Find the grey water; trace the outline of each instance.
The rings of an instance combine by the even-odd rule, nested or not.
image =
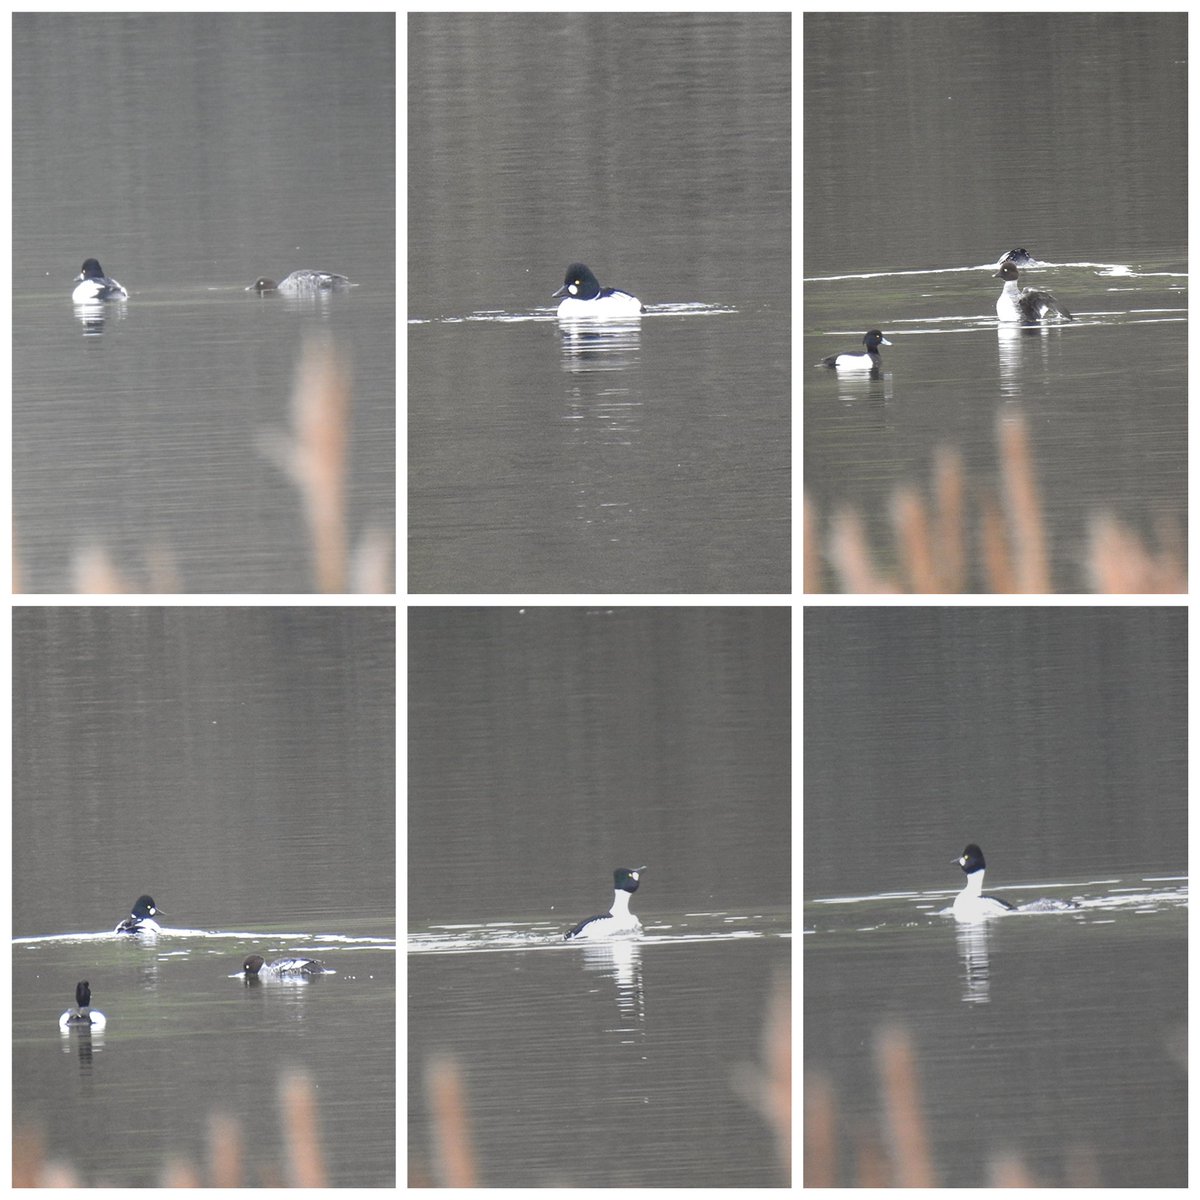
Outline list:
[[[474,1152],[482,1186],[784,1186],[787,1180],[774,1135],[744,1084],[762,1068],[762,1039],[771,997],[790,971],[789,609],[434,609],[409,613],[408,1000],[408,1102],[410,1183],[437,1176],[426,1075],[433,1061],[451,1055],[463,1071]],[[609,944],[564,943],[563,932],[611,903],[614,868],[646,865],[630,907],[644,926],[642,938]]]
[[[346,491],[350,542],[395,527],[395,17],[391,14],[25,14],[13,21],[13,506],[22,591],[72,591],[71,560],[84,549],[101,547],[137,590],[280,593],[315,591],[302,503],[292,481],[265,450],[289,426],[293,382],[302,348],[313,337],[328,337],[347,362],[351,394]],[[260,275],[278,279],[299,267],[338,272],[358,285],[347,293],[302,302],[245,291]],[[85,257],[93,257],[130,292],[129,301],[81,311],[71,304],[72,281]]]
[[[960,451],[974,495],[1000,492],[997,426],[1019,411],[1028,424],[1056,591],[1092,590],[1085,560],[1089,530],[1097,515],[1114,515],[1154,547],[1186,528],[1187,239],[1186,232],[1186,15],[1178,14],[835,14],[805,17],[804,489],[826,521],[843,504],[860,512],[881,566],[895,564],[889,502],[899,485],[928,493],[938,447]],[[1022,246],[1044,266],[1021,270],[1021,285],[1052,290],[1076,318],[1032,330],[998,327],[994,305],[1002,282],[992,277],[1002,254]],[[879,378],[849,378],[813,365],[826,355],[855,349],[868,328],[881,328],[891,341]],[[983,589],[978,544],[979,507],[972,500],[970,590]]]
[[[790,587],[790,18],[785,14],[474,14],[416,14],[409,18],[409,590],[422,593],[779,592]],[[586,262],[602,282],[637,294],[649,311],[623,328],[560,328],[551,296],[574,261]]]
[[[390,609],[25,608],[14,612],[13,933],[13,1125],[39,1131],[49,1154],[91,1185],[154,1186],[171,1159],[206,1167],[209,1120],[218,1113],[236,1120],[248,1151],[247,1184],[288,1178],[278,1092],[283,1076],[301,1070],[315,1084],[321,1153],[332,1185],[391,1186],[395,1180],[395,779],[394,612]],[[235,975],[248,954],[314,957],[333,972],[307,985],[265,981],[254,987]],[[102,1032],[60,1031],[58,1021],[84,978],[108,1024]],[[155,898],[164,932],[156,937],[120,936],[112,931],[142,892]]]
[[[1187,1176],[1187,613],[1179,608],[821,608],[804,613],[805,1069],[828,1078],[836,1098],[845,1184],[857,1178],[847,1152],[856,1126],[876,1127],[883,1092],[872,1046],[883,1028],[902,1025],[916,1048],[920,1104],[939,1186],[981,1186],[1001,1155],[1014,1155],[1043,1186],[1184,1186]],[[981,845],[987,860],[985,889],[1024,910],[981,925],[958,925],[946,911],[964,879],[955,860],[969,841]],[[1070,903],[1060,911],[1035,911],[1041,899]]]

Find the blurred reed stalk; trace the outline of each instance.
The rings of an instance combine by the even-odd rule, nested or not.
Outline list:
[[[295,485],[303,504],[316,590],[325,593],[389,594],[395,591],[392,536],[384,530],[368,527],[350,559],[346,492],[351,401],[351,375],[346,358],[326,335],[306,339],[297,364],[291,399],[289,430],[265,432],[259,440],[261,449]],[[70,567],[71,589],[78,594],[179,594],[185,589],[172,555],[163,548],[151,548],[146,555],[147,586],[140,587],[119,570],[103,546],[89,544],[74,554]],[[21,590],[14,535],[13,592]]]
[[[260,1149],[255,1154],[260,1176],[257,1185],[272,1187],[322,1188],[330,1186],[322,1154],[315,1088],[310,1078],[300,1072],[283,1075],[279,1090],[283,1146],[279,1157],[285,1167],[272,1166]],[[250,1186],[244,1176],[244,1137],[242,1127],[233,1117],[218,1113],[211,1116],[208,1127],[208,1181],[204,1180],[199,1169],[179,1153],[170,1155],[162,1168],[161,1186],[170,1188],[231,1187]],[[47,1160],[44,1136],[40,1129],[14,1124],[12,1187],[84,1187],[77,1174],[64,1165]]]
[[[872,1132],[860,1132],[857,1145],[856,1178],[851,1187],[937,1187],[920,1101],[915,1054],[908,1034],[899,1028],[884,1028],[875,1039],[875,1058],[880,1077],[881,1103],[881,1138]],[[804,1187],[839,1187],[839,1173],[836,1111],[833,1088],[828,1079],[817,1072],[806,1075]]]
[[[465,1087],[457,1060],[437,1055],[429,1061],[426,1073],[426,1086],[430,1102],[435,1143],[435,1172],[438,1178],[438,1186],[470,1188],[478,1186],[466,1108]]]
[[[907,1032],[894,1028],[886,1028],[880,1031],[876,1041],[876,1056],[881,1078],[886,1129],[898,1187],[929,1188],[936,1185],[920,1103],[915,1054]]]
[[[432,1181],[422,1163],[410,1151],[408,1184],[410,1188],[439,1187],[480,1188],[468,1118],[466,1088],[458,1061],[448,1056],[433,1056],[426,1067],[425,1086],[431,1117],[433,1148]],[[792,1106],[790,987],[786,976],[775,980],[769,995],[763,1030],[761,1063],[738,1065],[731,1076],[734,1088],[763,1117],[775,1133],[781,1171],[790,1185]]]
[[[1187,592],[1186,547],[1179,525],[1161,517],[1155,524],[1155,534],[1160,550],[1156,555],[1148,549],[1135,533],[1111,516],[1102,515],[1092,518],[1089,531],[1089,547],[1087,559],[1093,591],[1111,594],[1157,593],[1183,593]]]
[[[351,564],[351,589],[358,594],[385,594],[395,592],[395,582],[392,570],[394,544],[392,536],[389,532],[378,527],[369,527],[363,533],[353,553]]]
[[[833,1087],[828,1078],[819,1072],[806,1073],[804,1113],[804,1184],[805,1188],[864,1187],[935,1188],[939,1186],[921,1100],[915,1048],[907,1031],[896,1027],[881,1028],[875,1039],[875,1057],[880,1083],[879,1129],[864,1128],[858,1119],[850,1182],[840,1180],[837,1109]],[[989,1187],[1042,1187],[1019,1154],[1007,1149],[993,1153],[982,1166]],[[1070,1145],[1063,1147],[1065,1188],[1102,1187],[1095,1153],[1086,1146]]]
[[[733,1079],[735,1089],[750,1106],[755,1109],[774,1132],[781,1170],[789,1187],[791,1180],[792,1076],[790,987],[787,978],[781,975],[775,979],[769,995],[762,1034],[761,1064],[743,1064],[734,1070]]]
[[[298,1072],[283,1076],[280,1086],[280,1093],[285,1149],[285,1162],[289,1164],[290,1186],[308,1188],[322,1187],[326,1185],[326,1176],[321,1152],[315,1090],[308,1077]]]
[[[278,433],[265,444],[273,459],[295,485],[303,502],[312,551],[314,579],[318,590],[326,594],[346,591],[347,573],[347,519],[345,494],[351,401],[350,374],[345,358],[327,336],[306,339],[296,369],[291,402],[291,434]]]
[[[173,594],[182,591],[182,583],[172,554],[163,547],[153,547],[145,553],[145,586],[138,586],[117,568],[103,546],[93,545],[81,548],[73,554],[70,569],[72,591],[78,594],[128,594],[132,593]]]
[[[896,568],[891,574],[877,566],[860,513],[845,505],[830,519],[827,552],[840,591],[853,594],[914,593],[962,593],[968,590],[967,548],[967,480],[961,455],[943,447],[936,452],[930,504],[911,486],[897,487],[889,504]],[[1022,415],[1001,414],[997,428],[1000,475],[1000,498],[980,486],[974,489],[979,498],[979,552],[985,592],[1043,594],[1054,591],[1048,542],[1027,424]],[[1184,540],[1176,525],[1164,519],[1156,523],[1157,554],[1112,517],[1093,518],[1085,558],[1092,589],[1106,594],[1183,593],[1187,590]],[[820,554],[820,519],[814,504],[805,498],[804,591],[818,594],[826,589]]]

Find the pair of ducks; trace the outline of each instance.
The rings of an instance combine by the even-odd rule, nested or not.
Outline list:
[[[243,961],[242,971],[248,978],[290,975],[316,975],[333,972],[315,960],[304,958],[285,958],[267,964],[260,955],[250,955]],[[132,907],[130,916],[122,920],[115,929],[114,933],[155,934],[161,932],[161,928],[154,918],[159,915],[166,915],[156,904],[151,895],[143,894],[137,899]]]
[[[245,291],[255,291],[260,295],[278,292],[291,295],[306,295],[332,291],[344,291],[353,286],[347,277],[334,273],[306,269],[293,272],[278,282],[262,276]],[[98,260],[90,257],[83,262],[79,275],[74,280],[76,285],[71,298],[76,304],[89,304],[104,301],[122,301],[128,299],[128,291],[115,279],[107,276]]]
[[[998,270],[993,277],[1005,280],[1002,291],[996,302],[997,318],[1002,321],[1034,324],[1052,313],[1068,321],[1074,317],[1050,291],[1032,288],[1020,288],[1018,267],[1036,262],[1024,248],[1016,248],[1008,253],[1000,262]],[[877,370],[881,364],[880,345],[892,346],[879,329],[871,329],[863,336],[866,354],[848,353],[825,357],[818,365],[840,370]]]
[[[246,957],[241,970],[248,984],[263,979],[305,979],[332,972],[315,960],[304,958],[283,959],[267,964],[259,954]],[[65,1031],[74,1028],[86,1028],[99,1031],[106,1027],[106,1017],[102,1012],[91,1008],[91,993],[89,980],[77,982],[75,993],[75,1007],[67,1010],[59,1017],[59,1028]]]

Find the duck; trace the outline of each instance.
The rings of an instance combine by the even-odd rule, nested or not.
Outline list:
[[[292,295],[303,295],[334,291],[343,291],[353,286],[346,276],[329,272],[307,269],[292,272],[279,282],[266,277],[261,277],[245,291],[255,291],[260,295],[276,292]]]
[[[114,933],[159,933],[162,929],[153,918],[158,915],[165,915],[156,906],[152,897],[144,893],[134,902],[130,916],[122,920],[115,929]]]
[[[996,265],[998,270],[1005,262],[1010,262],[1018,267],[1039,265],[1038,261],[1024,248],[1017,247],[1011,250],[1000,259]]]
[[[86,1028],[100,1030],[106,1026],[106,1018],[104,1014],[91,1008],[91,995],[89,982],[85,980],[77,983],[75,991],[76,1007],[65,1012],[59,1018],[59,1028],[65,1031],[71,1028]]]
[[[568,266],[563,284],[550,298],[563,297],[556,312],[560,319],[623,319],[640,316],[646,309],[639,299],[630,292],[617,288],[603,287],[589,267],[581,263],[573,263]]]
[[[293,977],[309,977],[335,973],[316,960],[299,957],[280,959],[270,963],[265,962],[262,956],[255,954],[247,957],[243,963],[242,970],[247,980],[254,979]]]
[[[972,923],[999,916],[1015,911],[1015,906],[999,897],[982,894],[986,865],[982,851],[977,844],[971,843],[966,846],[961,855],[952,861],[960,866],[966,878],[963,889],[956,897],[951,910],[956,920],[966,923]]]
[[[866,353],[854,353],[848,352],[823,358],[817,365],[841,371],[876,371],[881,365],[881,355],[878,349],[879,345],[892,346],[879,329],[871,329],[864,335],[862,342],[866,347]]]
[[[73,302],[78,304],[105,301],[116,301],[128,299],[128,292],[118,281],[106,276],[98,260],[94,258],[87,258],[83,263],[79,274],[74,281],[77,286],[73,289],[72,298]]]
[[[1001,321],[1017,321],[1027,324],[1034,324],[1050,314],[1054,314],[1070,322],[1075,318],[1060,301],[1049,291],[1031,288],[1019,288],[1019,270],[1012,261],[1004,261],[993,277],[1005,280],[1001,293],[996,302],[997,317]]]
[[[613,902],[608,912],[584,919],[564,934],[564,940],[599,940],[616,936],[640,933],[642,927],[638,918],[630,911],[630,897],[638,890],[641,873],[647,869],[644,865],[637,868],[617,868],[614,872],[614,895]]]

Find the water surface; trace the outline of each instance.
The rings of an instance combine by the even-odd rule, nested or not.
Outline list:
[[[1181,1186],[1186,1181],[1187,707],[1186,614],[1180,609],[824,608],[805,611],[805,1061],[832,1082],[842,1134],[878,1117],[881,1089],[872,1047],[882,1027],[899,1023],[913,1038],[935,1172],[941,1186],[974,1186],[1000,1153],[1016,1153],[1040,1185]],[[982,846],[988,863],[985,890],[1025,908],[1043,899],[1073,902],[1066,911],[1023,911],[983,925],[958,925],[946,911],[964,879],[955,860],[969,841]]]
[[[414,14],[409,25],[409,443],[410,589],[419,592],[763,592],[789,589],[790,433],[790,198],[789,17],[776,14],[538,14]],[[588,264],[602,283],[636,293],[650,311],[627,328],[591,330],[557,326],[551,296],[574,260]]]
[[[322,1149],[332,1183],[385,1186],[395,1181],[394,613],[389,609],[21,608],[14,622],[13,930],[14,1120],[42,1129],[49,1155],[71,1164],[87,1183],[150,1187],[171,1155],[203,1161],[208,1120],[215,1110],[237,1119],[255,1159],[248,1180],[280,1168],[278,1084],[284,1070],[301,1069],[316,1083]],[[315,957],[337,972],[308,986],[251,985],[230,977],[250,953]],[[82,978],[90,981],[95,1006],[109,1018],[103,1034],[61,1036],[57,1022]],[[166,932],[153,940],[111,932],[143,891],[154,897]]]
[[[929,494],[936,448],[954,446],[963,456],[970,490],[968,591],[985,589],[978,544],[982,496],[1002,494],[996,426],[1019,411],[1027,422],[1048,537],[1054,590],[1079,591],[1095,587],[1085,562],[1089,527],[1096,516],[1115,515],[1155,547],[1186,529],[1187,259],[1184,16],[1178,14],[839,14],[808,14],[805,24],[805,488],[824,518],[846,503],[863,515],[880,568],[895,570],[891,498],[901,484]],[[997,326],[995,263],[1014,247],[1025,247],[1043,266],[1022,271],[1021,285],[1047,288],[1059,296],[1077,320],[1031,331]],[[891,341],[881,378],[848,380],[811,364],[857,345],[868,328],[881,328]],[[1037,104],[1013,104],[1013,96],[1038,96]]]
[[[778,1186],[783,1182],[771,1129],[737,1088],[742,1066],[758,1061],[769,994],[790,962],[789,609],[413,609],[409,625],[409,1123],[411,1167],[420,1178],[433,1162],[425,1072],[434,1055],[453,1054],[465,1073],[481,1180],[487,1186]],[[563,942],[562,933],[611,903],[614,868],[647,864],[631,906],[645,927],[643,939],[605,945]]]
[[[71,560],[84,547],[103,547],[134,591],[281,592],[314,591],[303,506],[290,479],[272,461],[264,446],[287,425],[293,379],[302,346],[314,334],[328,335],[347,360],[352,398],[346,486],[350,542],[358,545],[367,529],[392,530],[395,492],[394,17],[390,14],[303,15],[21,14],[14,20],[13,153],[13,390],[14,516],[23,591],[72,591]],[[259,275],[279,279],[298,267],[342,272],[358,285],[349,293],[306,304],[244,291]],[[128,302],[85,311],[71,305],[72,279],[85,257],[94,257],[131,292]],[[80,104],[81,70],[104,79]]]

